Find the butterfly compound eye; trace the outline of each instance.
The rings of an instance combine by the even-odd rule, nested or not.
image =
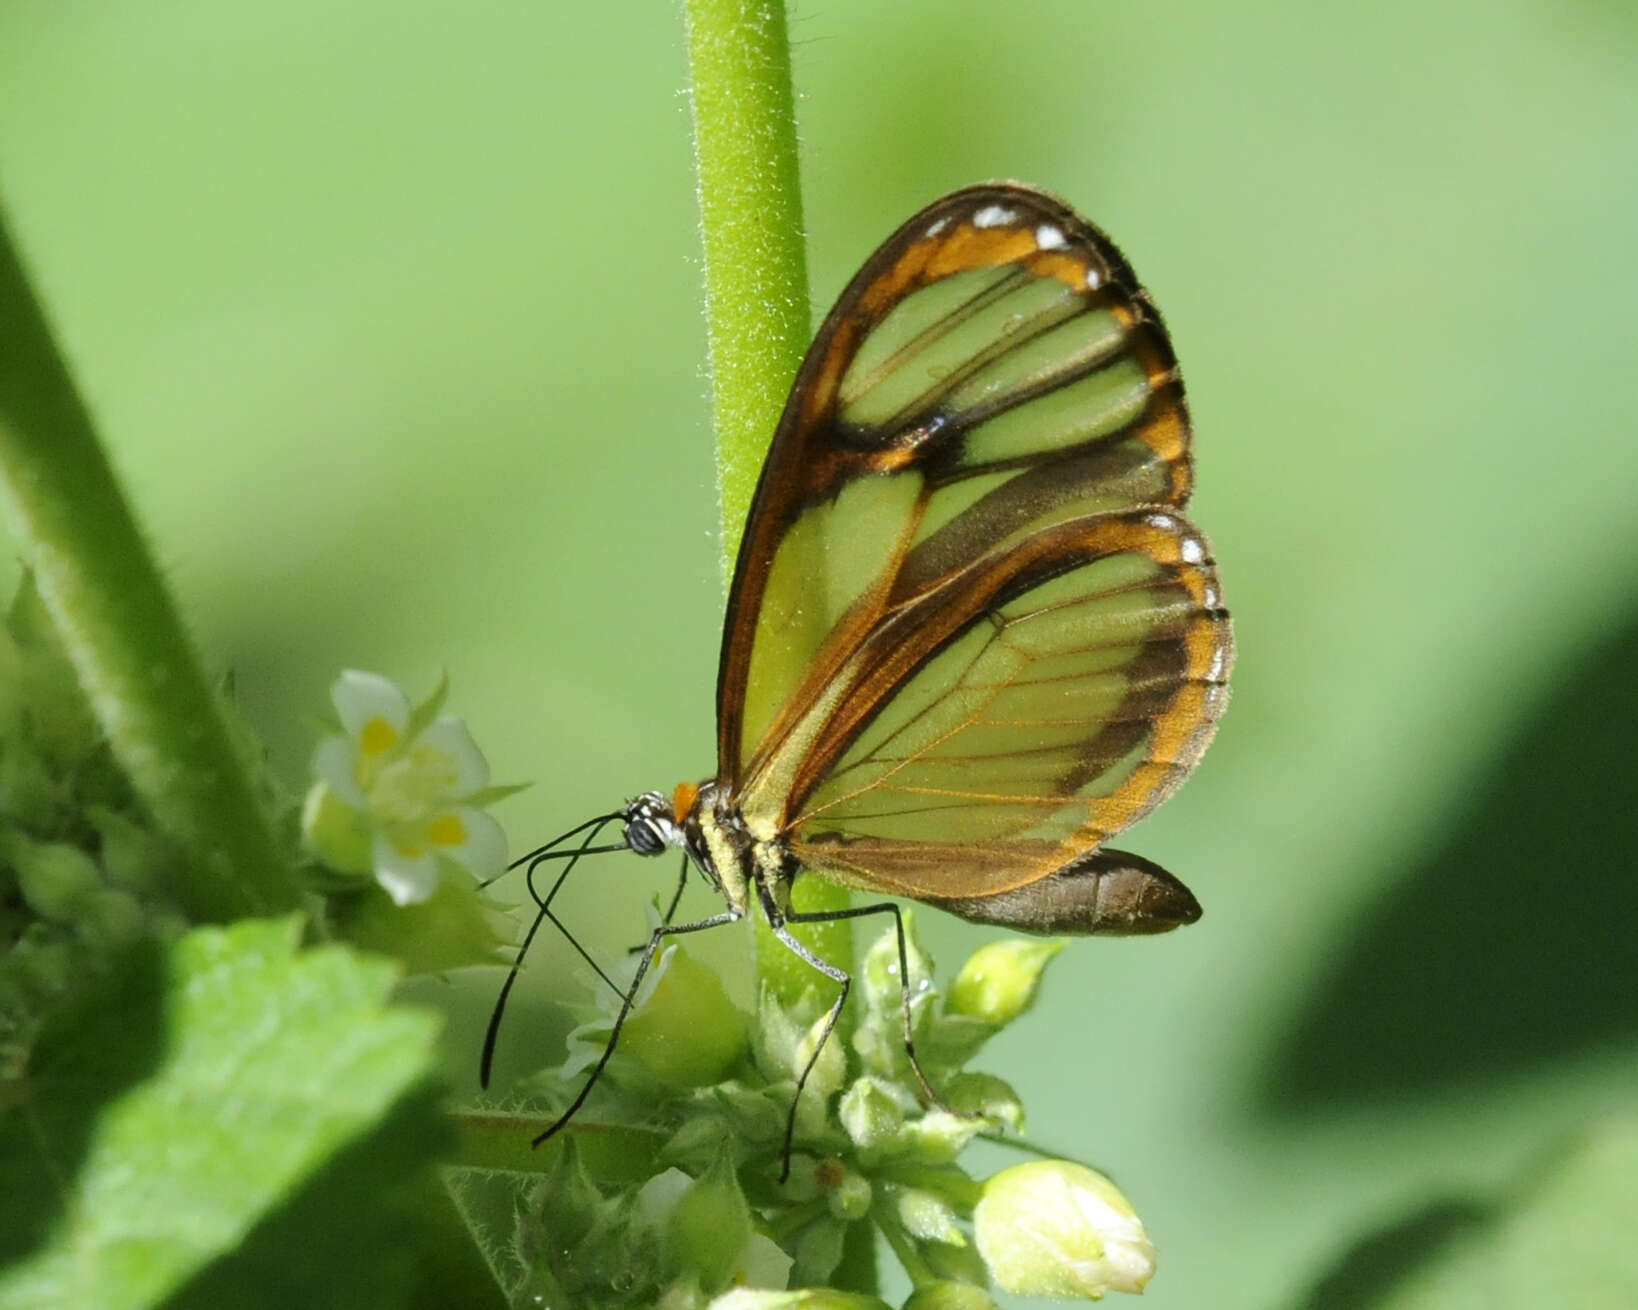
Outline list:
[[[677,828],[665,799],[659,793],[645,793],[628,803],[624,812],[624,840],[631,850],[640,855],[650,856],[659,854],[676,839]]]

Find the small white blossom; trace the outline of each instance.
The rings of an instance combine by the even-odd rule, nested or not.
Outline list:
[[[311,764],[317,779],[303,809],[304,834],[319,856],[344,872],[369,872],[399,906],[427,901],[437,886],[441,865],[453,862],[482,880],[502,869],[507,849],[500,825],[478,807],[490,779],[487,764],[461,719],[444,715],[426,722],[393,681],[376,674],[348,669],[333,684],[330,696],[344,731],[319,742]]]

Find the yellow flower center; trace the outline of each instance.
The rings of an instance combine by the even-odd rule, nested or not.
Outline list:
[[[459,816],[453,813],[447,813],[434,819],[426,830],[426,838],[433,846],[461,846],[467,839],[467,831]]]
[[[378,772],[367,784],[370,808],[379,819],[389,825],[405,824],[418,825],[427,823],[446,811],[454,796],[457,777],[456,761],[443,751],[417,746],[397,757],[382,762]]]
[[[398,741],[399,735],[396,729],[383,718],[376,717],[367,721],[362,727],[359,740],[361,752],[367,756],[378,756],[388,750]]]

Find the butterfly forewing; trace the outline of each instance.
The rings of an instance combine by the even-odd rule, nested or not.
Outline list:
[[[1190,492],[1189,427],[1175,361],[1161,321],[1112,243],[1057,201],[1021,187],[994,184],[949,195],[911,220],[872,257],[844,293],[811,348],[763,472],[736,575],[719,682],[720,766],[753,833],[788,836],[799,862],[838,879],[920,895],[977,895],[1040,878],[1103,841],[1161,799],[1201,753],[1221,706],[1230,653],[1230,634],[1204,539],[1176,513]]]

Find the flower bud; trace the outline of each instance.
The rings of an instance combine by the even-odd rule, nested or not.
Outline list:
[[[952,1109],[999,1123],[1015,1132],[1022,1132],[1024,1125],[1023,1107],[1017,1093],[1003,1080],[992,1075],[975,1072],[963,1072],[949,1079],[943,1089],[945,1100]]]
[[[968,1239],[957,1223],[955,1210],[946,1199],[932,1191],[914,1187],[894,1186],[889,1194],[899,1221],[910,1236],[920,1241],[960,1246],[966,1245]]]
[[[100,947],[117,947],[135,940],[143,931],[148,922],[141,902],[129,893],[112,889],[102,888],[84,897],[80,902],[76,928],[82,939]]]
[[[822,1103],[840,1088],[846,1073],[846,1056],[843,1043],[834,1033],[830,1016],[827,1012],[814,1021],[797,1045],[792,1072],[799,1078],[805,1069],[809,1072],[803,1094]]]
[[[904,1123],[904,1108],[883,1083],[868,1075],[855,1079],[839,1102],[838,1115],[842,1125],[857,1148],[866,1149],[889,1140],[895,1136]]]
[[[1067,943],[1062,939],[1045,941],[1038,940],[1006,939],[983,946],[967,960],[950,986],[946,1001],[946,1011],[978,1019],[997,1028],[1002,1027],[1026,1011],[1033,1002],[1044,967]]]
[[[917,1119],[906,1122],[894,1139],[870,1154],[878,1157],[907,1156],[925,1163],[943,1164],[952,1162],[972,1139],[987,1126],[982,1119],[932,1109]]]
[[[136,892],[148,892],[161,885],[176,862],[176,856],[162,838],[128,816],[106,806],[89,806],[86,816],[96,829],[100,838],[99,861],[109,882],[123,889]]]
[[[900,1021],[905,985],[900,978],[897,929],[889,929],[878,937],[865,952],[858,977],[867,1012],[873,1015],[891,1019],[896,1028]],[[909,971],[907,984],[913,1012],[921,1010],[933,994],[931,978],[934,963],[920,946],[911,910],[904,912],[906,961]]]
[[[833,1170],[822,1171],[821,1178],[825,1187],[827,1204],[833,1217],[848,1222],[864,1219],[873,1200],[873,1187],[867,1177],[832,1161]]]
[[[729,1286],[752,1234],[750,1211],[734,1170],[731,1155],[726,1151],[719,1155],[713,1166],[680,1196],[668,1220],[669,1243],[676,1264],[691,1273],[701,1288],[712,1290]]]
[[[1097,1299],[1107,1290],[1140,1293],[1155,1270],[1155,1251],[1130,1203],[1108,1178],[1084,1166],[1066,1161],[1042,1160],[1010,1167],[988,1179],[974,1213],[976,1242],[995,1280],[1008,1291],[1030,1296]]]
[[[102,876],[95,862],[81,850],[68,844],[35,842],[14,832],[5,843],[4,856],[16,869],[21,895],[31,910],[43,918],[58,922],[68,922],[75,919],[86,898],[103,888]]]
[[[723,1079],[742,1054],[747,1041],[745,1017],[731,1002],[717,974],[673,944],[654,967],[659,975],[652,989],[623,1025],[620,1048],[669,1085],[685,1087],[705,1086]]]
[[[903,1305],[903,1310],[997,1310],[996,1303],[983,1288],[970,1283],[943,1280],[925,1284],[917,1289]]]

